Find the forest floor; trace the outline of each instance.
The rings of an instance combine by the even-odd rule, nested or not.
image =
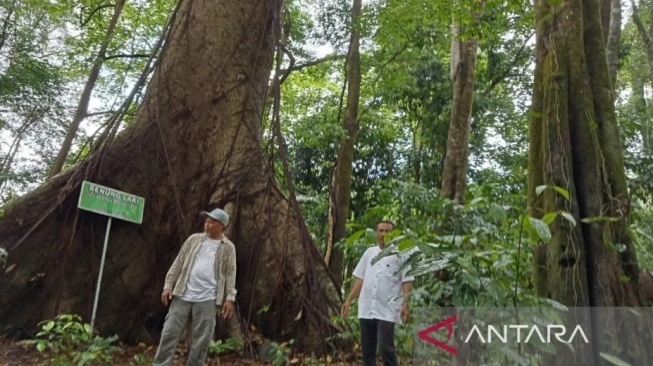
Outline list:
[[[0,366],[51,365],[52,354],[37,351],[34,346],[27,346],[4,337],[0,336]],[[131,366],[150,365],[157,347],[142,345],[121,345],[121,351],[114,354],[112,365],[122,365]],[[351,366],[360,364],[355,355],[351,354],[344,354],[334,359],[333,357],[317,359],[300,355],[290,355],[288,365],[318,365]],[[205,366],[262,366],[271,364],[233,354],[208,357]],[[177,352],[173,366],[185,366],[185,357],[181,352]]]

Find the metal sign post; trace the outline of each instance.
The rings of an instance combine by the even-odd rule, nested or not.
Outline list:
[[[95,324],[97,308],[101,286],[101,282],[103,274],[103,270],[105,262],[106,254],[108,243],[110,230],[112,221],[112,217],[109,217],[108,220],[105,237],[102,255],[101,260],[100,268],[98,276],[97,284],[94,302],[91,320],[91,333],[92,335]]]
[[[78,208],[89,211],[109,216],[106,231],[96,289],[91,320],[91,335],[95,326],[96,317],[102,278],[108,244],[112,218],[117,218],[134,223],[141,224],[144,210],[144,198],[123,192],[86,181],[83,181],[78,203]]]

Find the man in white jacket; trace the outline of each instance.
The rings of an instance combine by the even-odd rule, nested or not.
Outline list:
[[[183,330],[187,325],[189,316],[192,320],[192,337],[187,366],[203,366],[215,326],[217,309],[221,306],[221,315],[226,319],[234,313],[236,266],[236,254],[234,244],[225,237],[223,232],[230,218],[226,212],[218,208],[210,212],[201,212],[206,218],[204,224],[204,232],[191,235],[185,242],[167,274],[161,299],[166,307],[171,300],[170,308],[164,326],[160,342],[153,364],[155,366],[172,366],[175,351]]]
[[[372,261],[385,247],[385,235],[393,229],[393,223],[389,221],[381,221],[376,226],[377,245],[366,250],[354,271],[355,282],[350,294],[343,305],[341,311],[342,317],[347,316],[351,302],[360,296],[358,307],[358,316],[360,321],[361,337],[361,344],[364,366],[376,366],[376,352],[378,347],[384,366],[398,366],[396,350],[394,342],[394,329],[395,323],[407,322],[409,315],[408,302],[414,276],[406,276],[408,268],[401,271],[399,269],[403,263],[403,258],[397,254],[384,257],[372,265]]]

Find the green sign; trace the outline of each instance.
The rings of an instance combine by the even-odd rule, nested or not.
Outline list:
[[[106,187],[86,181],[83,181],[78,204],[78,208],[135,223],[141,224],[144,210],[144,198]]]

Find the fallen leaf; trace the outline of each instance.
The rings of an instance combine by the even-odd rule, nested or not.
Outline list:
[[[13,264],[11,265],[6,269],[5,273],[9,273],[10,272],[14,269],[15,269],[16,265],[17,264]]]

